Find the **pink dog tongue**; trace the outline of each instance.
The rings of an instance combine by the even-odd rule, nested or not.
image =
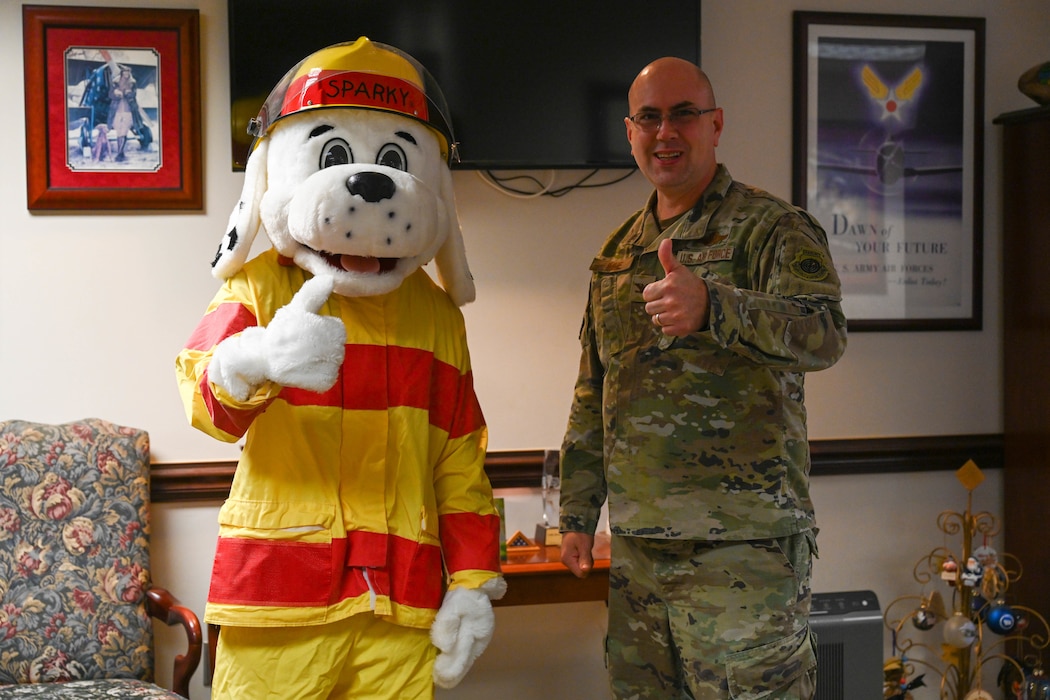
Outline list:
[[[380,269],[380,262],[378,258],[372,257],[357,256],[344,254],[340,256],[340,263],[343,268],[348,271],[362,273],[377,273]]]

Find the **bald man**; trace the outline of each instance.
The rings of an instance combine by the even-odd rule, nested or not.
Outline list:
[[[809,492],[810,461],[804,401],[804,373],[830,367],[843,355],[847,337],[839,284],[823,228],[805,212],[768,193],[735,181],[714,154],[725,123],[709,78],[698,66],[678,58],[662,58],[645,67],[630,86],[626,133],[637,165],[654,189],[644,207],[628,218],[607,240],[592,263],[588,305],[582,325],[580,369],[561,453],[561,499],[562,561],[580,578],[593,567],[591,551],[601,508],[606,503],[612,533],[607,661],[613,698],[812,698],[816,680],[815,644],[809,630],[811,562],[816,550],[816,522]]]

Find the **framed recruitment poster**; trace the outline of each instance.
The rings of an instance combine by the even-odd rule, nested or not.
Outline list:
[[[843,284],[843,306],[851,330],[973,330],[981,328],[984,18],[796,12],[794,18],[794,78],[795,82],[793,199],[820,220],[827,233],[833,258]]]

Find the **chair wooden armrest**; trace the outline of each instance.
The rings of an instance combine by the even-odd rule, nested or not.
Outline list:
[[[186,653],[175,657],[173,666],[172,683],[172,690],[184,697],[189,698],[189,682],[200,663],[202,650],[202,629],[198,618],[192,610],[181,605],[177,598],[164,588],[152,587],[146,591],[148,613],[169,626],[181,625],[185,630],[188,643]]]

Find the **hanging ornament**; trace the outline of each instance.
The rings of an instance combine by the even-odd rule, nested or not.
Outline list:
[[[1025,693],[1023,697],[1027,700],[1050,700],[1050,678],[1046,677],[1042,669],[1037,667],[1026,680],[1025,687]]]
[[[969,587],[976,587],[982,579],[984,571],[984,567],[979,562],[976,557],[972,556],[967,558],[966,562],[961,573],[960,578],[964,586]]]
[[[988,610],[988,600],[979,594],[974,594],[971,600],[971,618],[976,614],[977,619],[984,623]]]
[[[938,621],[937,617],[926,607],[924,606],[916,610],[912,618],[912,622],[915,627],[922,631],[927,631],[933,628]]]
[[[937,613],[931,607],[931,600],[925,596],[920,599],[920,607],[912,614],[912,624],[918,629],[922,631],[927,631],[933,628],[939,620]]]
[[[998,558],[997,551],[992,547],[984,544],[974,549],[973,554],[981,565],[985,567],[993,566],[998,563]]]
[[[958,563],[952,555],[949,555],[943,562],[941,565],[941,571],[940,573],[942,580],[953,582],[957,579],[958,571]]]
[[[944,639],[947,644],[958,649],[965,649],[972,645],[977,636],[977,632],[976,625],[966,616],[960,612],[956,612],[946,621],[944,629]]]
[[[1006,589],[1008,585],[1008,578],[1006,573],[1002,567],[998,564],[985,566],[983,576],[979,586],[982,593],[987,599],[992,600],[1000,596]]]
[[[908,667],[906,656],[889,658],[884,664],[883,670],[884,674],[883,696],[884,700],[913,700],[911,690],[925,686],[923,673],[913,679],[909,680],[907,675]]]
[[[983,574],[978,584],[982,595],[989,600],[993,600],[1000,596],[1007,586],[1007,576],[999,562],[997,550],[987,544],[987,534],[983,544],[973,549],[973,556],[983,568]]]
[[[999,635],[1005,635],[1011,633],[1017,627],[1017,618],[1012,608],[1006,604],[1004,600],[1000,599],[988,609],[985,621],[990,630]]]

